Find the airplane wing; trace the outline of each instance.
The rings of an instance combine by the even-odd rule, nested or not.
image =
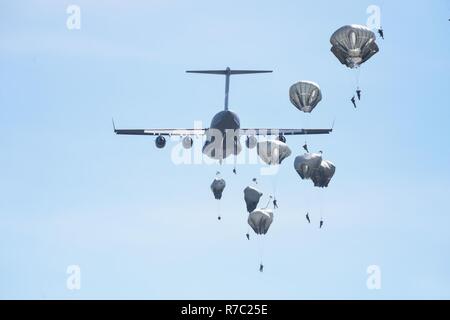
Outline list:
[[[207,129],[118,129],[114,128],[114,132],[119,135],[145,135],[158,136],[160,135],[165,136],[183,136],[204,135]]]
[[[114,132],[119,135],[143,135],[158,136],[160,135],[165,136],[193,136],[204,135],[208,129],[204,128],[205,129],[118,129],[114,128]],[[249,128],[247,129],[239,129],[239,135],[308,135],[327,134],[331,133],[333,129],[286,129],[264,128]]]
[[[307,135],[326,134],[330,134],[333,130],[332,128],[328,129],[287,129],[279,128],[281,129],[273,128],[248,128],[246,129],[240,129],[240,135]]]
[[[166,136],[184,136],[201,135],[205,135],[208,129],[208,128],[175,129],[169,129],[165,128],[161,129],[116,129],[115,125],[113,120],[113,128],[115,133],[119,135],[146,135],[157,136],[161,135]],[[333,128],[327,129],[301,129],[257,128],[244,128],[239,130],[239,135],[305,135],[328,134],[332,132]]]

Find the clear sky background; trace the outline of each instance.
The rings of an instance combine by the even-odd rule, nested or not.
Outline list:
[[[450,1],[182,1],[43,1],[0,1],[0,298],[111,298],[190,299],[211,298],[242,299],[357,298],[365,299],[398,298],[450,298],[450,189],[449,106],[448,95],[450,80]],[[174,165],[171,160],[171,142],[164,150],[157,150],[151,137],[115,136],[112,131],[111,116],[119,127],[191,127],[196,119],[208,126],[211,118],[223,106],[223,77],[188,75],[186,69],[226,68],[273,69],[273,74],[232,77],[230,107],[239,113],[242,127],[328,127],[336,119],[333,135],[308,138],[311,150],[324,150],[324,157],[336,163],[337,171],[328,189],[316,190],[309,181],[302,181],[293,168],[294,157],[301,153],[302,137],[287,138],[294,154],[284,162],[277,177],[260,177],[260,188],[267,196],[275,179],[280,207],[264,242],[264,273],[258,272],[259,252],[257,241],[246,241],[246,213],[242,190],[260,171],[261,165],[242,165],[234,177],[231,165],[220,167],[227,184],[221,204],[223,221],[217,221],[217,205],[209,188],[218,165]],[[365,24],[369,4],[379,5],[386,41],[379,40],[380,52],[362,66],[360,82],[364,98],[355,111],[349,101],[355,87],[354,73],[340,64],[330,51],[329,36],[343,24]],[[323,100],[308,118],[289,103],[288,86],[302,79],[318,82],[323,92]],[[81,266],[81,291],[70,291],[66,287],[68,265]],[[81,9],[81,30],[66,29],[68,4],[78,4]],[[381,269],[381,290],[367,290],[367,266],[378,265]],[[303,215],[309,210],[314,224],[308,225]],[[325,220],[325,229],[317,229],[321,214]]]

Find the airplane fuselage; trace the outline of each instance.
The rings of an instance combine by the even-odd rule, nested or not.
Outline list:
[[[212,119],[210,126],[206,133],[206,141],[202,149],[203,153],[214,159],[222,160],[232,154],[238,155],[242,148],[240,144],[239,134],[240,124],[240,120],[237,114],[229,110],[219,111]]]
[[[240,120],[237,114],[233,112],[228,110],[224,110],[219,112],[213,117],[211,122],[210,127],[211,128],[219,130],[224,134],[227,129],[230,129],[235,130],[240,128]]]

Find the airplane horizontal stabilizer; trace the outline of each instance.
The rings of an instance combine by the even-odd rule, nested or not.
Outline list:
[[[187,73],[211,74],[221,75],[225,75],[229,74],[230,75],[249,74],[267,73],[271,73],[273,71],[269,70],[188,70]]]

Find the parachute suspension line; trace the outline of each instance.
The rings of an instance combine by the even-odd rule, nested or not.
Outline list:
[[[277,188],[277,179],[275,176],[273,179],[273,192],[274,200],[276,200]]]
[[[304,138],[304,145],[307,145],[307,133],[305,133]],[[305,123],[305,129],[308,129],[308,123],[307,119],[308,120],[306,116]]]
[[[305,202],[304,200],[306,212],[305,214],[309,213],[310,215],[311,211],[311,204],[310,200],[311,200],[310,198],[312,197],[308,196],[307,195]]]
[[[235,174],[237,173],[236,169],[237,159],[237,150],[238,142],[235,136],[234,144],[233,161],[233,173]]]
[[[318,189],[317,191],[319,195],[318,194],[319,209],[320,219],[324,218],[323,217],[323,196],[322,194],[324,190]]]
[[[361,71],[360,67],[357,67],[355,71],[355,77],[356,89],[359,89],[360,85],[360,75]]]
[[[303,146],[302,147],[303,151],[309,153],[308,142],[308,135],[306,131],[305,136],[305,141]],[[306,119],[305,120],[305,129],[309,129],[310,122],[309,115],[311,114],[305,114]]]
[[[263,235],[257,235],[258,249],[258,255],[260,266],[260,267],[264,265],[263,263],[264,257],[264,240],[265,236]]]
[[[323,212],[324,214],[323,209],[324,205],[323,204],[323,191],[325,190],[321,189],[323,190],[318,190],[319,192],[319,199],[320,205],[319,209],[320,215],[320,221],[323,221],[324,217],[323,219]]]
[[[265,205],[264,209],[267,209],[270,204],[271,201],[273,197],[272,196],[271,194],[269,197],[269,199],[266,206]]]
[[[305,122],[305,129],[309,129],[309,115],[307,114],[305,114],[306,119]],[[305,152],[308,147],[308,143],[307,143],[308,138],[308,134],[306,132],[305,134],[305,142],[303,147],[305,150]]]
[[[308,138],[307,133],[306,132],[305,136],[304,149],[306,149],[308,145],[307,137]]]
[[[221,208],[220,201],[216,201],[217,203],[217,210],[218,220],[221,220],[222,216],[221,218]]]
[[[275,173],[273,177],[271,179],[273,195],[274,210],[276,209],[275,206],[276,202],[275,202],[277,198],[276,199],[277,189],[277,174],[279,173]],[[270,198],[269,201],[270,203]]]

